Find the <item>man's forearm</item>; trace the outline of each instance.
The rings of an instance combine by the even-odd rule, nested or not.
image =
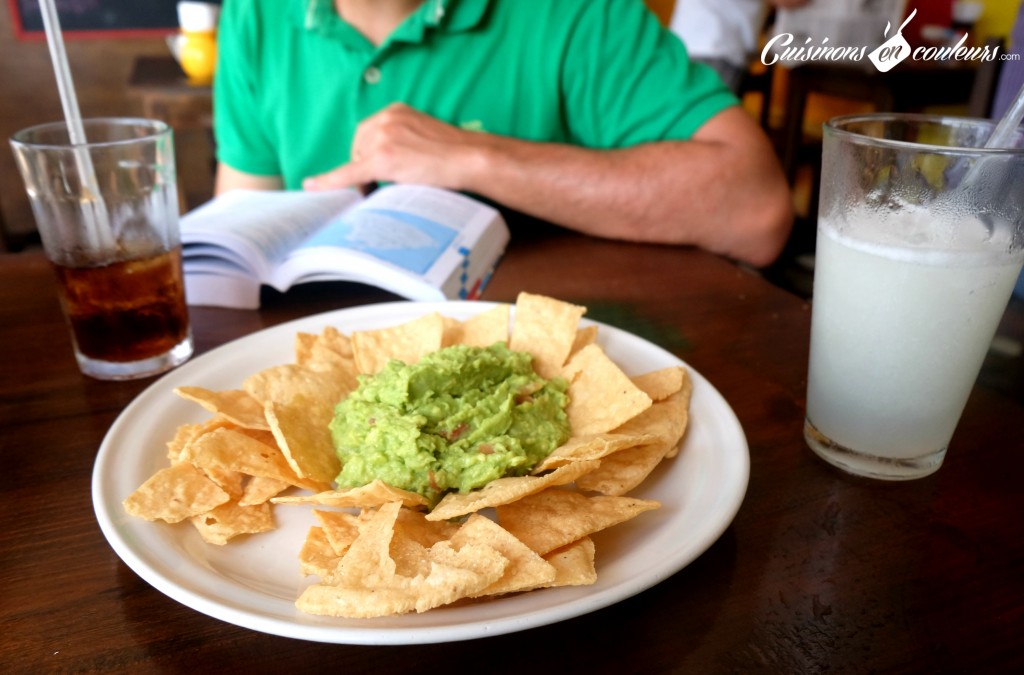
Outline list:
[[[490,135],[477,140],[469,151],[462,190],[474,192],[516,210],[596,236],[648,242],[696,245],[758,266],[772,262],[785,242],[791,222],[789,193],[769,147],[740,147],[715,140],[661,142],[614,150],[595,150],[563,145],[534,143]]]

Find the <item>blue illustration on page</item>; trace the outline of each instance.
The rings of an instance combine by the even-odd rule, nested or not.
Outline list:
[[[318,232],[304,243],[302,247],[339,246],[363,252],[420,275],[424,275],[455,238],[457,231],[427,219],[409,213],[380,209],[358,209],[340,217]]]

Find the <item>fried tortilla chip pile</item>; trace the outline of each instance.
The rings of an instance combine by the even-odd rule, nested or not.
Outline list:
[[[320,577],[297,598],[296,606],[306,613],[357,618],[421,612],[467,598],[479,598],[554,586],[593,584],[596,580],[595,545],[590,535],[659,507],[659,502],[628,496],[663,459],[676,455],[687,425],[691,383],[684,367],[672,367],[629,378],[599,347],[596,326],[579,327],[586,308],[524,292],[517,298],[513,323],[509,305],[499,305],[462,322],[433,313],[401,325],[345,335],[331,326],[319,334],[298,334],[295,363],[272,367],[248,377],[241,390],[217,391],[182,386],[174,391],[214,414],[204,423],[182,425],[168,445],[171,465],[155,474],[123,502],[128,514],[173,523],[189,520],[207,543],[222,544],[237,536],[273,529],[273,505],[313,504],[315,521],[298,556],[302,574]],[[485,346],[505,340],[512,350],[531,353],[535,370],[544,378],[563,377],[569,384],[571,438],[525,476],[500,478],[471,493],[449,493],[428,513],[424,497],[377,481],[358,488],[331,491],[330,485],[340,470],[328,427],[336,404],[358,385],[358,375],[374,375],[392,358],[411,364],[430,352],[455,344]],[[309,492],[277,496],[295,488]]]

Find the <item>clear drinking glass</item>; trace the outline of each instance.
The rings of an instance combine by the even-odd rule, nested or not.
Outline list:
[[[981,149],[995,125],[991,121],[922,115],[874,114],[835,118],[825,125],[821,194],[816,251],[805,438],[809,446],[825,460],[854,474],[897,480],[923,477],[939,468],[1024,262],[1024,139],[1019,129],[1010,149]]]
[[[179,365],[191,356],[193,348],[184,290],[178,222],[178,205],[172,132],[164,122],[127,118],[100,118],[83,120],[86,143],[72,146],[65,122],[38,125],[15,133],[10,142],[25,183],[45,251],[57,275],[62,306],[70,328],[75,355],[83,373],[101,379],[130,379],[155,374]]]

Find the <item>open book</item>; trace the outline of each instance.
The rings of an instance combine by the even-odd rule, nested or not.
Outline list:
[[[321,192],[237,190],[226,193],[183,216],[180,221],[187,298],[190,304],[252,309],[259,306],[261,285],[267,285],[283,292],[295,284],[314,281],[339,280],[370,284],[412,300],[473,299],[483,290],[510,237],[508,229],[498,210],[461,194],[425,186],[393,185],[378,189],[366,198],[352,189]]]

